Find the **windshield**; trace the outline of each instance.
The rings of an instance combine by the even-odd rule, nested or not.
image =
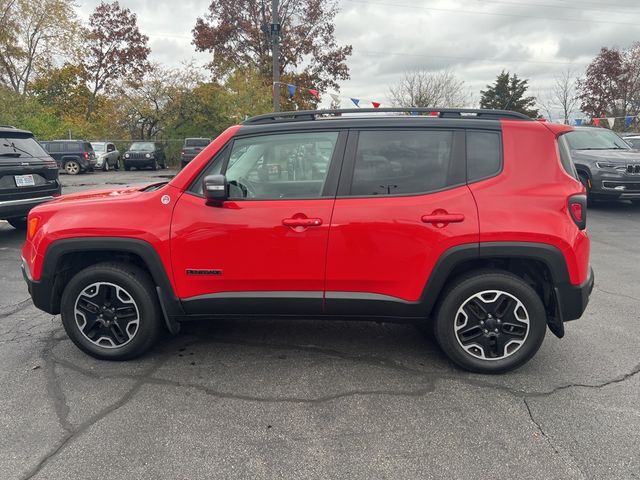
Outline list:
[[[608,130],[595,128],[578,130],[566,134],[566,137],[572,150],[601,150],[622,149],[626,150],[630,149],[629,145],[621,138],[614,133]]]
[[[138,143],[133,143],[130,148],[129,150],[132,151],[151,151],[155,150],[155,148],[154,143],[148,142],[142,142]]]
[[[4,134],[4,136],[0,136],[0,157],[48,157],[48,155],[34,139],[30,137],[10,137]]]
[[[210,143],[210,139],[187,139],[185,142],[185,146],[188,147],[205,147]]]
[[[94,151],[97,152],[105,152],[106,150],[106,143],[102,142],[91,142],[91,146],[92,146]]]

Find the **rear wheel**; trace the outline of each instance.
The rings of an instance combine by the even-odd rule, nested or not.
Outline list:
[[[26,229],[27,225],[27,218],[25,217],[20,217],[18,218],[13,218],[7,219],[7,222],[16,229],[21,230],[22,230]]]
[[[114,163],[114,168],[116,171],[120,170],[120,158],[117,158],[115,164]]]
[[[81,168],[78,162],[74,160],[67,160],[64,165],[64,169],[68,175],[76,175],[80,173],[81,172]]]
[[[108,360],[127,360],[141,355],[149,349],[157,339],[162,325],[161,312],[155,292],[155,288],[148,274],[140,268],[124,263],[101,263],[87,268],[77,273],[65,287],[61,301],[61,317],[66,332],[75,345],[86,353],[96,358]]]
[[[533,357],[541,345],[546,332],[546,313],[543,303],[534,289],[517,276],[504,272],[480,271],[460,279],[447,289],[437,310],[435,329],[436,338],[442,349],[453,362],[467,370],[480,373],[500,373],[512,370],[524,364]]]

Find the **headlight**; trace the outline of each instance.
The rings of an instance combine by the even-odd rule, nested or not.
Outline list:
[[[596,162],[596,167],[600,169],[615,168],[619,165],[618,164],[607,162]]]
[[[129,158],[130,156],[130,154],[126,153],[124,156],[124,158]]]
[[[149,153],[148,153],[144,156],[147,158],[151,158],[153,156]]]

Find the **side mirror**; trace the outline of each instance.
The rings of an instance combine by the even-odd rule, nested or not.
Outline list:
[[[225,175],[210,175],[203,178],[203,193],[206,199],[207,203],[212,202],[222,202],[228,199],[228,185]]]

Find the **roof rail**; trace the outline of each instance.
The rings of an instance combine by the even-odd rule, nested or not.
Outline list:
[[[408,115],[421,115],[426,114],[430,116],[442,118],[469,118],[495,120],[502,119],[533,120],[529,117],[519,112],[502,110],[480,109],[464,109],[429,107],[414,107],[410,108],[368,108],[325,110],[312,110],[277,112],[256,116],[249,118],[242,123],[246,125],[282,122],[305,121],[314,120],[319,117],[340,117],[344,114],[377,113],[402,113]]]

